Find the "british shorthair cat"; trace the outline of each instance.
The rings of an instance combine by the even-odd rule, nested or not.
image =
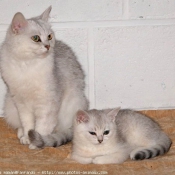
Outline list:
[[[93,109],[88,111],[80,110],[75,118],[74,123],[73,144],[71,158],[83,164],[87,164],[91,163],[98,164],[110,164],[115,163],[117,164],[122,163],[129,158],[133,160],[140,160],[152,158],[156,156],[165,154],[169,149],[171,145],[171,141],[169,137],[163,132],[157,123],[150,118],[142,114],[129,110],[120,110],[120,108],[115,108],[117,109],[98,110]]]
[[[33,149],[38,147],[51,146],[58,146],[72,139],[72,130],[73,118],[79,109],[85,110],[88,109],[88,102],[85,96],[84,91],[85,86],[84,79],[84,73],[81,66],[72,50],[67,45],[60,41],[56,40],[54,33],[48,21],[51,8],[50,6],[40,16],[29,19],[26,19],[23,14],[19,12],[15,14],[8,30],[0,52],[0,66],[2,78],[7,86],[7,93],[5,98],[4,111],[4,115],[6,120],[9,125],[18,130],[18,137],[20,140],[21,144],[30,144],[29,148]],[[42,142],[36,142],[37,138],[42,138],[43,136]]]

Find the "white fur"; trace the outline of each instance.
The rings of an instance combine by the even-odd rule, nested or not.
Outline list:
[[[122,163],[128,159],[129,157],[133,160],[140,160],[153,157],[164,154],[170,149],[171,141],[165,133],[161,131],[161,130],[157,123],[156,123],[149,118],[141,114],[128,110],[121,110],[120,112],[118,108],[111,110],[99,110],[79,111],[76,116],[74,121],[74,125],[73,144],[71,158],[83,164],[87,164],[91,163],[98,164]],[[105,135],[105,131],[109,131],[109,133]]]
[[[84,95],[84,74],[71,49],[61,42],[55,41],[54,33],[47,21],[51,8],[48,8],[43,14],[38,17],[27,20],[24,17],[21,13],[17,13],[14,17],[8,31],[4,42],[1,49],[0,58],[1,74],[8,88],[4,106],[5,119],[9,125],[18,130],[18,137],[22,144],[30,144],[28,133],[29,130],[33,129],[43,136],[49,135],[56,130],[59,131],[66,130],[72,126],[72,121],[75,114],[78,109],[87,109],[88,105],[87,99]],[[40,36],[41,42],[36,42],[31,39],[31,37],[36,35]],[[48,35],[52,34],[53,38],[48,41]],[[49,50],[45,47],[47,45],[51,46]],[[33,148],[35,146],[32,145],[29,147]]]

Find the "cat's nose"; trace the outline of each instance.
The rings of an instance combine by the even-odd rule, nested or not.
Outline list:
[[[99,139],[101,140],[98,140],[99,143],[102,143],[103,140]]]
[[[45,45],[45,47],[48,51],[50,49],[50,45]]]

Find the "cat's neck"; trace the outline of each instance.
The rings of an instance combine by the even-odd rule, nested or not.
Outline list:
[[[110,154],[114,152],[116,152],[116,150],[119,150],[119,146],[120,144],[117,145],[116,142],[117,144],[117,138],[114,137],[110,139],[105,143],[97,144],[93,144],[86,139],[82,140],[81,139],[80,137],[78,140],[78,136],[77,138],[74,138],[73,145],[74,145],[73,147],[73,151],[74,151],[78,154],[86,157],[88,156],[90,157],[104,155],[104,152]]]

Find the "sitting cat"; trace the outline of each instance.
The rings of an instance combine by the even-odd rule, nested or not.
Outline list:
[[[87,164],[91,163],[98,164],[107,164],[114,163],[118,164],[123,162],[129,158],[129,157],[133,160],[137,160],[148,159],[160,155],[162,155],[168,151],[171,145],[171,141],[167,135],[162,131],[157,123],[151,119],[142,114],[129,110],[120,110],[120,108],[115,108],[117,109],[97,110],[93,109],[88,111],[78,111],[74,123],[73,146],[71,156],[71,158],[83,164]]]
[[[84,80],[84,73],[72,50],[62,42],[55,39],[54,33],[48,21],[51,8],[50,6],[39,16],[26,20],[22,13],[16,13],[13,18],[12,22],[7,32],[6,37],[1,49],[0,56],[0,65],[2,78],[7,86],[7,93],[5,98],[4,111],[5,119],[9,125],[18,130],[18,137],[20,140],[21,144],[29,144],[29,148],[33,149],[37,147],[52,146],[58,146],[72,139],[72,131],[73,117],[79,109],[85,110],[88,109],[88,102],[84,94],[84,89],[85,85]],[[46,137],[48,136],[48,141],[47,139],[39,145],[35,145],[35,139],[34,134]],[[28,132],[31,134],[29,139]]]

